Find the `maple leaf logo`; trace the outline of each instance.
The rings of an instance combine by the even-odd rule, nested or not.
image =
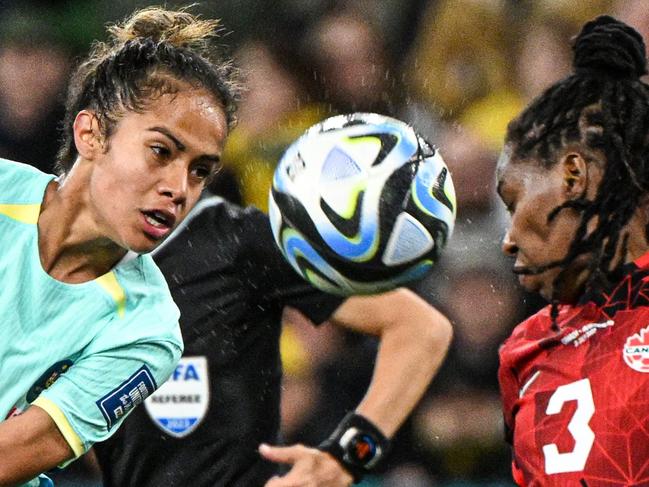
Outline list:
[[[649,326],[639,331],[640,332],[627,338],[623,351],[623,356],[625,363],[635,370],[644,373],[649,373]]]

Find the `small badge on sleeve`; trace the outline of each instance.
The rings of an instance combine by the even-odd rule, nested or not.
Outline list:
[[[106,421],[109,430],[124,416],[132,409],[141,403],[151,394],[155,391],[156,387],[155,379],[146,365],[143,365],[137,372],[115,389],[101,399],[96,402]]]
[[[204,418],[208,409],[209,397],[209,384],[207,360],[205,356],[194,356],[192,357],[182,357],[170,379],[166,382],[152,395],[145,401],[145,408],[149,415],[156,425],[166,433],[177,438],[185,437],[194,431]]]

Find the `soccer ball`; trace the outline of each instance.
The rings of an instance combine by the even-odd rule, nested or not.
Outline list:
[[[437,260],[453,230],[456,212],[456,198],[450,173],[438,151],[415,132],[412,127],[398,120],[377,114],[355,113],[329,118],[311,127],[285,151],[275,171],[269,198],[269,215],[275,240],[287,260],[297,272],[319,289],[344,296],[382,292],[423,277]]]

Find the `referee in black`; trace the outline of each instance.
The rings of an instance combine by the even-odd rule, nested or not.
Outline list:
[[[142,407],[136,408],[113,438],[94,447],[103,475],[105,487],[176,487],[335,486],[347,486],[375,468],[389,450],[390,440],[427,388],[444,357],[451,340],[451,326],[446,317],[406,288],[371,296],[344,299],[321,292],[308,284],[291,268],[275,245],[267,216],[254,208],[241,208],[216,196],[202,200],[185,222],[153,256],[165,276],[181,313],[181,326],[185,344],[184,356],[171,379]],[[356,410],[346,415],[331,436],[318,446],[272,446],[278,442],[281,369],[279,347],[282,313],[288,307],[292,313],[317,325],[327,321],[354,331],[379,336],[379,348],[370,387]],[[277,476],[278,464],[288,464],[288,474]]]

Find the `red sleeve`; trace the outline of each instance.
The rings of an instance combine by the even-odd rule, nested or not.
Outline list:
[[[509,432],[513,430],[514,424],[513,411],[515,403],[518,397],[518,392],[520,388],[513,366],[513,359],[510,352],[512,348],[511,343],[514,337],[510,337],[501,347],[499,352],[500,362],[498,377],[505,424],[507,431],[506,437],[510,442],[510,436]]]

